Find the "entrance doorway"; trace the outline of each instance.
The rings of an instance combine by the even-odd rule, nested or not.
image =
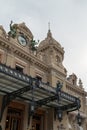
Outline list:
[[[7,111],[7,115],[6,120],[5,130],[23,130],[23,120],[25,108],[25,105],[14,101],[15,102],[11,102],[8,107]]]
[[[36,113],[33,117],[32,122],[32,130],[42,130],[40,129],[41,127],[41,116],[37,114]]]
[[[33,115],[32,120],[32,130],[44,130],[44,111],[40,110],[38,111]]]
[[[5,130],[20,130],[22,129],[21,125],[22,127],[22,114],[23,112],[21,110],[12,108],[8,108],[7,114],[6,123]]]

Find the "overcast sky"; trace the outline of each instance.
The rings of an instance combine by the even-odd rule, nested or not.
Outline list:
[[[87,57],[86,59],[87,53],[87,0],[0,0],[0,23],[5,29],[7,32],[9,29],[9,25],[11,20],[13,20],[14,23],[20,23],[25,22],[25,23],[29,28],[33,34],[34,35],[34,39],[37,40],[39,39],[40,41],[44,39],[47,35],[48,27],[48,22],[50,22],[50,28],[53,36],[64,48],[65,52],[65,56],[64,61],[63,63],[66,68],[68,72],[67,74],[69,75],[73,73],[74,73],[77,75],[78,79],[81,78],[84,86],[85,90],[87,90]]]

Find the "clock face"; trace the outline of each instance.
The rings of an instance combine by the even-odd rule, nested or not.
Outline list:
[[[23,46],[26,46],[27,42],[26,38],[24,36],[20,35],[19,34],[18,39],[19,43]]]

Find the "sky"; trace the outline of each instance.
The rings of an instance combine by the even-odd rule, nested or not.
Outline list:
[[[11,20],[15,23],[20,23],[25,22],[26,26],[30,29],[34,36],[35,41],[39,40],[41,41],[46,38],[48,30],[48,24],[50,21],[50,29],[52,33],[53,38],[57,40],[61,45],[64,49],[65,51],[63,64],[67,70],[67,75],[71,75],[72,73],[76,74],[77,78],[82,80],[84,89],[87,90],[87,58],[86,60],[87,52],[87,0],[0,0],[0,25],[3,25],[4,28],[8,33],[9,29],[9,25]]]

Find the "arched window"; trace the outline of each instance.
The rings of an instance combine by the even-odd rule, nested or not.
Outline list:
[[[59,63],[60,63],[60,58],[57,54],[56,56],[56,62]]]

